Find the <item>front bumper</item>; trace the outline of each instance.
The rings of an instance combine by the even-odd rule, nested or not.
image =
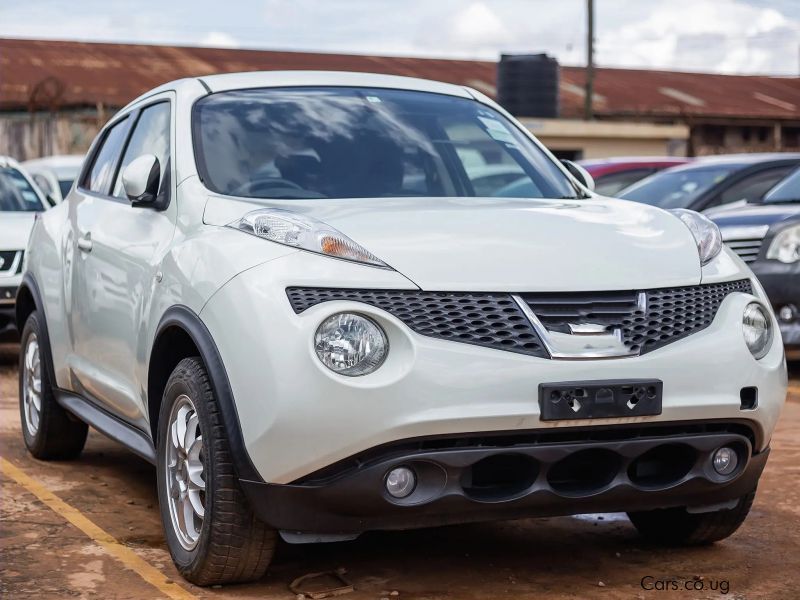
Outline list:
[[[18,340],[18,334],[15,323],[15,299],[18,286],[8,284],[4,282],[0,284],[0,343],[12,342]]]
[[[199,314],[217,346],[228,377],[243,440],[251,463],[264,482],[289,485],[328,466],[372,448],[404,439],[498,431],[553,431],[576,426],[575,422],[542,421],[538,402],[539,384],[554,382],[653,379],[664,382],[661,415],[598,419],[577,423],[583,429],[636,424],[745,419],[755,433],[754,452],[766,450],[786,396],[787,376],[782,344],[776,335],[767,355],[756,361],[745,346],[741,317],[748,302],[767,299],[756,284],[753,295],[737,291],[726,296],[709,327],[644,355],[617,359],[551,360],[420,335],[389,313],[366,304],[348,300],[326,301],[295,315],[285,292],[291,286],[326,287],[333,281],[356,288],[415,289],[401,274],[299,252],[251,268],[230,280],[212,296]],[[390,349],[383,366],[364,377],[343,377],[325,368],[316,356],[313,340],[316,329],[325,318],[340,311],[355,311],[369,316],[385,329]],[[757,405],[753,408],[742,407],[743,389],[757,387]],[[730,275],[731,281],[752,275],[743,267]]]
[[[518,432],[456,438],[432,438],[389,445],[352,458],[289,486],[241,481],[257,516],[274,527],[289,532],[349,535],[371,530],[400,529],[488,520],[601,512],[635,511],[684,506],[699,512],[717,510],[755,489],[770,450],[753,454],[754,434],[747,425],[728,423],[683,424],[675,425],[605,428],[554,433]],[[412,493],[403,499],[392,498],[385,489],[386,473],[399,465],[413,469],[418,480]],[[712,453],[723,445],[735,449],[740,463],[732,475],[720,476],[711,466]]]
[[[795,316],[793,320],[788,321],[780,320],[778,322],[786,353],[787,358],[800,360],[800,263],[790,264],[785,264],[775,260],[758,260],[751,264],[752,269],[762,285],[776,313],[784,306],[793,306]]]

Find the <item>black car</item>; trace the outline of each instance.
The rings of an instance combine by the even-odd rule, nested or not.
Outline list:
[[[800,165],[800,154],[790,153],[742,154],[699,158],[691,163],[667,169],[650,176],[621,191],[617,197],[657,206],[665,209],[684,208],[701,211],[733,203],[759,203],[763,198],[764,194]]]
[[[765,195],[761,204],[732,207],[712,211],[706,215],[719,225],[725,243],[741,257],[752,269],[764,287],[773,305],[778,318],[787,356],[791,359],[800,359],[800,168],[782,181]]]

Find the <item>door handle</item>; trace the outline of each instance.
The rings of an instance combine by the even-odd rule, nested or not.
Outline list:
[[[77,242],[78,248],[82,251],[87,252],[91,252],[93,246],[91,238],[91,233],[88,233],[84,236],[78,238]]]

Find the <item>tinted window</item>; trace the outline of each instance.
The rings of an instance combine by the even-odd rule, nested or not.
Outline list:
[[[655,169],[649,168],[644,169],[634,169],[622,172],[614,173],[595,178],[595,191],[599,194],[609,196],[613,196],[625,188],[653,173]]]
[[[145,154],[154,154],[159,161],[162,177],[162,183],[169,179],[163,175],[168,172],[170,152],[170,103],[162,102],[146,108],[142,110],[131,135],[118,173],[113,195],[122,198],[126,198],[122,186],[122,174],[125,168],[135,159]]]
[[[704,193],[722,181],[738,168],[736,165],[716,165],[706,167],[661,171],[629,187],[620,194],[621,198],[640,202],[667,209],[674,208],[687,208]]]
[[[63,180],[64,179],[57,181],[63,198],[66,198],[70,191],[73,183],[73,179]]]
[[[764,198],[764,203],[793,202],[800,202],[800,169],[798,169],[768,192]]]
[[[266,198],[342,198],[410,196],[492,196],[516,180],[525,179],[537,197],[575,197],[577,191],[556,164],[508,120],[483,104],[468,99],[428,93],[397,90],[354,88],[286,88],[282,89],[244,90],[214,94],[196,102],[193,118],[196,157],[203,182],[211,189],[222,194]]]
[[[0,212],[33,212],[46,210],[40,199],[40,198],[29,182],[22,174],[19,170],[11,167],[0,167]]]
[[[109,188],[128,128],[129,119],[125,118],[107,130],[100,148],[96,154],[92,165],[83,182],[83,187],[97,193],[106,194]]]
[[[783,166],[764,170],[746,177],[733,185],[722,193],[716,200],[708,205],[713,206],[728,204],[734,202],[744,201],[750,203],[758,203],[770,189],[790,172],[792,168],[791,166]]]

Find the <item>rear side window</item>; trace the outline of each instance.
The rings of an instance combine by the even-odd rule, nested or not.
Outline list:
[[[83,180],[83,187],[93,192],[107,194],[126,136],[130,120],[126,117],[107,130],[100,147],[96,153],[91,167]]]
[[[163,191],[169,178],[164,176],[169,172],[170,142],[170,105],[167,101],[149,106],[141,111],[124,154],[114,187],[113,196],[125,199],[122,183],[122,174],[125,168],[134,160],[145,154],[152,154],[158,159],[161,172],[161,186]]]
[[[717,197],[709,206],[723,205],[734,202],[745,201],[749,203],[757,203],[761,201],[764,195],[790,172],[795,167],[791,166],[782,166],[764,170],[751,175],[736,183]]]

